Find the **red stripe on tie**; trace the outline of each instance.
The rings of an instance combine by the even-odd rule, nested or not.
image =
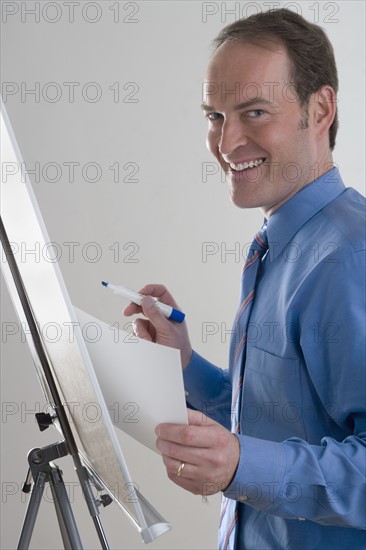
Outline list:
[[[245,308],[249,302],[253,299],[254,295],[254,289],[253,289],[244,300],[241,305],[237,314],[237,320],[238,322]]]
[[[238,381],[237,388],[232,400],[232,404],[235,404],[242,384],[242,380],[243,380],[242,376],[240,376]]]
[[[227,499],[227,501],[224,507],[223,507],[220,515],[219,528],[221,527],[221,524],[224,516],[226,512],[227,507],[228,507],[229,502]]]
[[[237,521],[238,517],[237,511],[236,511],[229,526],[225,539],[222,550],[226,550],[228,542],[229,542],[230,536],[234,528]]]
[[[257,259],[259,255],[259,251],[257,250],[256,249],[253,255],[250,259],[246,260],[246,261],[243,267],[242,272],[243,272],[254,263]]]
[[[268,243],[262,239],[258,233],[255,235],[255,239],[258,243],[261,246],[265,249],[269,248],[268,247]]]
[[[247,334],[245,333],[242,338],[241,342],[240,342],[236,351],[236,353],[234,359],[234,365],[236,365],[237,361],[243,346],[246,340]]]

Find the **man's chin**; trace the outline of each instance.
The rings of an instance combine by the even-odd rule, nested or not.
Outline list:
[[[234,188],[230,185],[230,198],[232,203],[239,208],[245,209],[246,208],[256,208],[261,206],[261,201],[256,197],[251,197],[248,193],[244,193],[242,189],[238,190]]]
[[[238,198],[234,196],[231,196],[231,200],[234,205],[239,208],[244,209],[256,208],[260,206],[260,204],[258,204],[254,201],[252,201],[246,200],[242,198]]]

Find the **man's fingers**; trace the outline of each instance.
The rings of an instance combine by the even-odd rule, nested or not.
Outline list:
[[[236,470],[240,455],[240,445],[236,436],[215,422],[210,421],[203,415],[197,411],[193,412],[189,412],[191,424],[187,426],[179,424],[161,424],[157,426],[156,431],[158,438],[156,443],[157,449],[161,452],[169,477],[173,482],[195,494],[212,494],[225,489],[231,481]]]
[[[180,309],[173,297],[164,285],[156,284],[148,284],[138,290],[138,293],[147,296],[151,296],[157,299],[163,303],[171,306],[177,309]],[[141,313],[142,311],[142,307],[130,302],[123,311],[124,315],[128,316]]]
[[[185,462],[182,460],[173,459],[164,455],[163,456],[163,461],[170,478],[174,477],[188,479],[194,479],[197,475],[198,469],[196,465],[192,463]]]
[[[156,430],[159,440],[172,444],[182,446],[202,448],[208,448],[214,445],[216,438],[214,431],[211,426],[198,426],[190,425],[186,426],[181,424],[161,424],[157,426]]]
[[[163,303],[171,306],[177,309],[180,309],[178,305],[171,294],[164,285],[158,284],[150,284],[146,285],[138,291],[139,293],[147,296],[151,296],[157,299]]]
[[[192,464],[199,464],[201,459],[202,449],[198,447],[186,446],[182,446],[176,443],[173,443],[169,441],[158,439],[156,443],[156,448],[160,451],[162,455],[164,460],[170,460],[189,463]]]
[[[195,426],[203,425],[201,426],[217,425],[217,423],[213,420],[208,417],[200,411],[193,410],[191,409],[187,409],[188,420],[190,425],[197,425]]]
[[[201,443],[199,439],[202,436],[201,431],[197,431],[196,428],[200,426],[205,428],[219,425],[201,412],[190,409],[187,409],[188,421],[189,422],[188,426],[179,424],[161,424],[156,427],[155,432],[159,437],[182,444],[184,444],[181,438],[184,437],[187,442],[193,441],[196,439]]]
[[[183,370],[189,363],[192,356],[192,348],[190,344],[186,322],[180,323],[172,322],[166,318],[156,304],[156,298],[160,298],[161,302],[178,309],[178,307],[175,301],[163,285],[147,285],[139,291],[142,296],[141,301],[141,307],[131,303],[126,306],[123,313],[128,316],[142,313],[147,319],[148,324],[141,324],[141,331],[139,333],[140,325],[135,325],[139,328],[135,333],[138,337],[149,339],[157,343],[180,350],[181,356],[181,362]],[[145,329],[147,328],[150,339]],[[148,295],[148,293],[156,296]]]
[[[150,319],[157,331],[169,331],[171,327],[171,322],[167,320],[167,319],[161,312],[156,304],[154,299],[150,296],[147,296],[142,299],[142,310],[144,315]]]
[[[202,473],[198,465],[181,460],[171,459],[169,457],[163,456],[163,461],[165,465],[168,476],[172,481],[181,487],[195,494],[213,494],[225,488],[224,483],[217,483],[216,479],[212,477],[212,472],[208,471],[206,473],[206,478]]]
[[[141,306],[139,306],[133,303],[129,303],[124,309],[122,312],[124,316],[129,316],[142,313],[142,309]]]
[[[154,328],[152,327],[150,322],[149,321],[144,319],[138,318],[133,322],[133,326],[134,334],[139,338],[147,340],[152,341],[154,340],[155,332]]]

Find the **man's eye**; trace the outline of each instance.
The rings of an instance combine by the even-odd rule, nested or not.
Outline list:
[[[254,110],[248,111],[246,116],[250,118],[258,118],[264,115],[265,113],[264,111],[260,109],[258,109]]]
[[[223,116],[219,113],[215,112],[213,113],[209,113],[206,115],[209,120],[213,121],[218,119],[222,117]]]

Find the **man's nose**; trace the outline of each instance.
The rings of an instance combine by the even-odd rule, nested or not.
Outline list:
[[[238,121],[239,120],[231,121],[226,120],[223,124],[221,128],[221,133],[218,146],[221,156],[228,156],[234,152],[238,147],[247,145],[249,141],[248,136],[245,130],[245,125]]]

